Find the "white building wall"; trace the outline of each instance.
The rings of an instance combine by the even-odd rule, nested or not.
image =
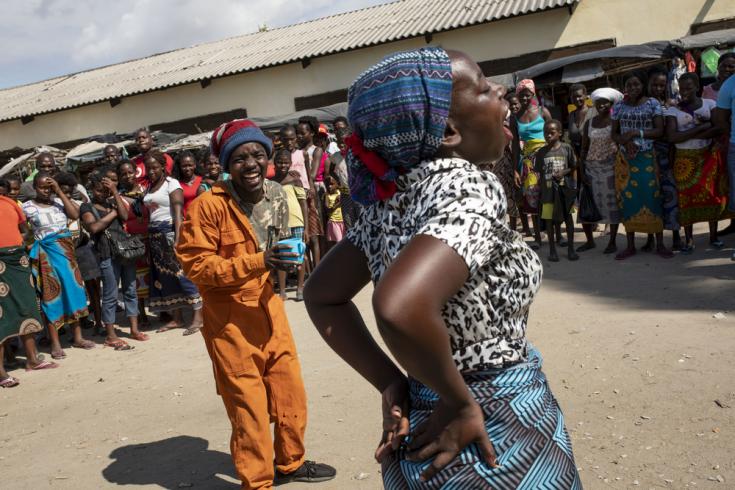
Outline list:
[[[294,98],[347,88],[360,72],[390,52],[426,45],[422,37],[315,59],[305,70],[298,63],[217,79],[204,89],[197,83],[125,98],[115,108],[106,102],[35,117],[31,123],[24,125],[19,120],[0,123],[0,151],[17,146],[24,148],[73,140],[110,132],[129,132],[139,127],[240,108],[246,108],[250,116],[269,116],[294,112]],[[582,0],[571,17],[567,9],[558,9],[433,35],[432,43],[464,51],[480,61],[510,57],[526,53],[616,37],[618,45],[622,45],[677,38],[687,35],[692,23],[735,16],[735,0]]]

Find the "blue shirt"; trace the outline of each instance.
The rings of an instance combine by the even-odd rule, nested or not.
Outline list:
[[[730,141],[735,143],[735,76],[730,76],[721,87],[718,95],[717,106],[720,109],[731,111],[731,130]]]

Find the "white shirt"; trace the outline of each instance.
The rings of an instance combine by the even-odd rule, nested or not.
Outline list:
[[[182,188],[178,180],[167,176],[164,182],[156,192],[150,192],[146,193],[143,199],[144,204],[149,212],[149,220],[150,226],[162,223],[173,223],[171,212],[170,194],[173,192]]]
[[[703,123],[711,120],[711,112],[716,106],[716,102],[710,99],[702,99],[702,105],[699,109],[695,110],[693,116],[687,112],[673,106],[666,109],[665,116],[670,117],[675,117],[677,121],[677,127],[680,132],[689,130]],[[711,145],[711,139],[701,139],[695,138],[681,143],[676,143],[676,148],[683,149],[701,149]]]
[[[61,200],[57,198],[48,206],[40,205],[31,200],[22,204],[21,207],[33,231],[35,240],[41,240],[52,234],[62,232],[69,231],[64,206]]]

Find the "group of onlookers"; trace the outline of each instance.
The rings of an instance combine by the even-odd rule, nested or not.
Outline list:
[[[128,340],[143,342],[150,339],[145,331],[150,324],[147,312],[160,318],[159,333],[182,327],[184,335],[196,334],[202,326],[202,300],[196,286],[184,275],[174,249],[189,205],[200,195],[229,179],[216,156],[207,151],[203,157],[189,150],[172,156],[157,149],[150,131],[141,128],[134,136],[138,155],[128,160],[116,145],[105,146],[99,165],[86,177],[86,185],[81,185],[73,173],[61,171],[51,153],[37,154],[34,173],[23,181],[15,174],[0,181],[0,213],[5,241],[0,241],[0,358],[11,368],[19,365],[14,354],[23,346],[27,369],[39,370],[59,367],[56,361],[67,357],[58,333],[68,332],[73,348],[92,349],[97,344],[85,336],[85,329],[104,336],[104,346],[120,351],[133,349]],[[296,126],[286,125],[273,138],[278,149],[268,168],[268,177],[281,184],[288,206],[288,225],[292,236],[308,243],[306,263],[290,270],[296,282],[296,301],[302,301],[305,273],[319,262],[321,254],[343,237],[346,227],[356,216],[357,208],[349,197],[343,139],[349,134],[345,118],[334,120],[334,134],[330,136],[325,125],[305,116]],[[123,311],[131,328],[127,338],[121,338],[116,320],[117,311]],[[281,298],[285,299],[291,274],[281,271],[277,276]],[[0,366],[0,387],[12,387],[19,383]],[[36,353],[36,341],[50,345],[51,361]],[[187,325],[183,314],[187,307],[194,311]]]
[[[718,221],[735,217],[734,184],[735,155],[728,156],[728,117],[732,112],[735,53],[726,51],[719,59],[718,80],[703,87],[696,73],[683,73],[676,78],[678,94],[669,93],[670,76],[665,70],[634,71],[626,75],[620,88],[600,87],[588,94],[585,85],[575,84],[570,87],[570,110],[566,126],[554,119],[536,96],[536,88],[533,80],[524,80],[505,96],[510,108],[509,127],[514,136],[504,157],[492,167],[503,184],[507,195],[511,226],[515,228],[519,217],[525,233],[534,237],[533,248],[541,248],[541,231],[545,230],[548,236],[550,261],[559,261],[555,244],[566,246],[569,260],[578,260],[578,253],[596,248],[594,232],[601,224],[610,237],[603,252],[623,261],[637,253],[634,239],[636,232],[649,236],[642,250],[653,251],[663,258],[673,257],[672,249],[686,255],[694,251],[693,224],[709,223],[709,245],[716,250],[725,247],[719,237],[735,231],[733,224],[718,231]],[[574,211],[584,230],[585,242],[574,248]],[[626,247],[619,251],[616,238],[620,223],[626,229]],[[663,243],[664,230],[672,233],[672,248]],[[566,225],[566,240],[561,235],[561,223]],[[533,233],[527,223],[527,216],[532,217]]]

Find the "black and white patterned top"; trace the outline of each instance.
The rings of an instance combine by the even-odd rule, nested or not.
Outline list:
[[[444,307],[443,316],[448,328],[454,360],[460,371],[465,372],[502,367],[526,360],[526,330],[529,308],[541,282],[543,266],[537,255],[524,242],[519,234],[509,228],[506,218],[506,199],[501,185],[493,173],[483,171],[465,160],[453,158],[423,162],[397,180],[398,191],[391,199],[368,206],[346,237],[367,256],[373,281],[377,283],[405,245],[416,235],[430,235],[452,247],[465,261],[469,270],[468,280],[461,289]]]

